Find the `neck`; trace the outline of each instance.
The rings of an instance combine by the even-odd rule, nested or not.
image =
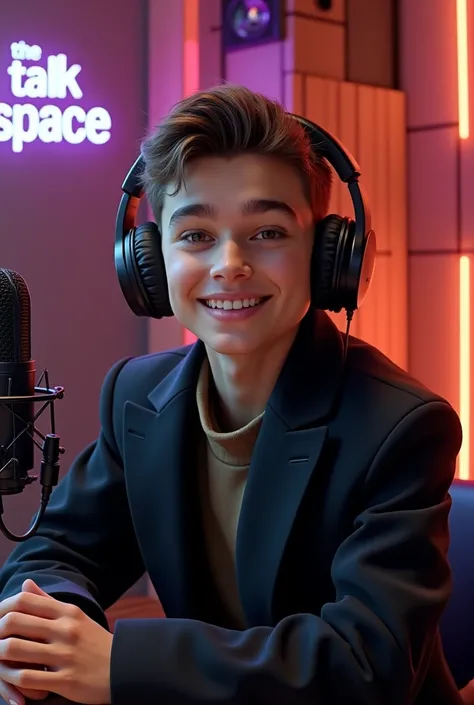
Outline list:
[[[206,346],[212,377],[212,392],[215,397],[215,412],[217,420],[222,431],[232,431],[241,428],[249,423],[263,412],[297,333],[297,329],[280,341],[274,341],[270,349],[247,354],[229,355],[218,353]]]

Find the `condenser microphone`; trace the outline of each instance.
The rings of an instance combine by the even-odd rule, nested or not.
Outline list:
[[[29,289],[24,281],[15,271],[0,269],[0,397],[12,397],[19,396],[33,398],[35,387],[35,362],[31,358],[31,310]],[[26,431],[18,437],[19,430],[32,428],[34,413],[33,400],[10,407],[3,403],[0,407],[0,495],[21,493],[25,485],[28,472],[34,468],[34,444],[32,436]]]
[[[52,489],[58,483],[59,469],[59,456],[64,450],[59,444],[59,437],[55,432],[54,401],[63,397],[63,387],[50,388],[48,374],[45,369],[36,387],[35,382],[36,367],[31,355],[31,304],[29,290],[24,280],[16,271],[0,268],[0,529],[10,540],[23,541],[35,533],[46,508]],[[5,526],[2,519],[3,509],[2,496],[18,494],[38,477],[28,474],[34,467],[35,445],[42,451],[40,483],[42,488],[40,509],[29,531],[21,536],[14,535]],[[35,427],[35,422],[48,406],[51,412],[51,433],[44,435]],[[35,412],[36,402],[43,402],[40,410]],[[44,378],[46,387],[39,386]],[[35,436],[41,439],[41,445]]]

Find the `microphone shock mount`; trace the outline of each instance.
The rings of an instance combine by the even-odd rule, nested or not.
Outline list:
[[[17,542],[25,541],[36,533],[49,501],[53,488],[58,483],[60,468],[59,457],[64,453],[64,449],[60,444],[60,438],[55,431],[55,420],[54,401],[63,399],[64,393],[64,388],[60,386],[50,387],[48,371],[44,369],[32,395],[17,396],[9,395],[0,397],[0,406],[5,406],[13,416],[16,423],[20,422],[23,426],[14,436],[7,446],[0,446],[0,531],[10,540]],[[28,435],[36,447],[41,451],[42,455],[40,474],[41,496],[39,509],[28,531],[22,535],[14,535],[5,525],[3,519],[3,495],[19,494],[28,485],[36,481],[38,477],[30,474],[19,466],[18,460],[14,457],[8,457],[10,451],[24,434]],[[26,424],[21,416],[14,411],[14,404],[42,403],[41,407],[33,416],[32,422]],[[50,413],[50,423],[51,431],[45,435],[34,425],[37,420],[49,406]],[[41,444],[36,437],[40,438]]]

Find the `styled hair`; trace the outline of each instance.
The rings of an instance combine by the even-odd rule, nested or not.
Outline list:
[[[208,90],[195,93],[177,103],[161,123],[143,141],[141,150],[145,163],[142,184],[156,222],[160,223],[165,194],[170,184],[177,186],[171,195],[176,194],[183,185],[186,166],[192,161],[203,157],[216,156],[226,157],[246,153],[251,153],[276,157],[293,166],[302,177],[304,189],[316,221],[327,215],[331,193],[332,171],[328,163],[311,148],[309,139],[301,125],[289,115],[281,104],[243,86],[228,84],[222,84]]]

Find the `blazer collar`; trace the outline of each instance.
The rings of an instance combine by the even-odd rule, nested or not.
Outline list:
[[[297,335],[268,402],[269,406],[288,428],[292,430],[323,422],[330,418],[338,398],[341,384],[344,360],[342,335],[328,315],[323,312],[310,309],[301,324]],[[189,351],[180,363],[153,389],[148,398],[158,412],[162,411],[174,398],[190,390],[194,393],[200,368],[205,354],[204,344],[199,340],[189,348]]]

